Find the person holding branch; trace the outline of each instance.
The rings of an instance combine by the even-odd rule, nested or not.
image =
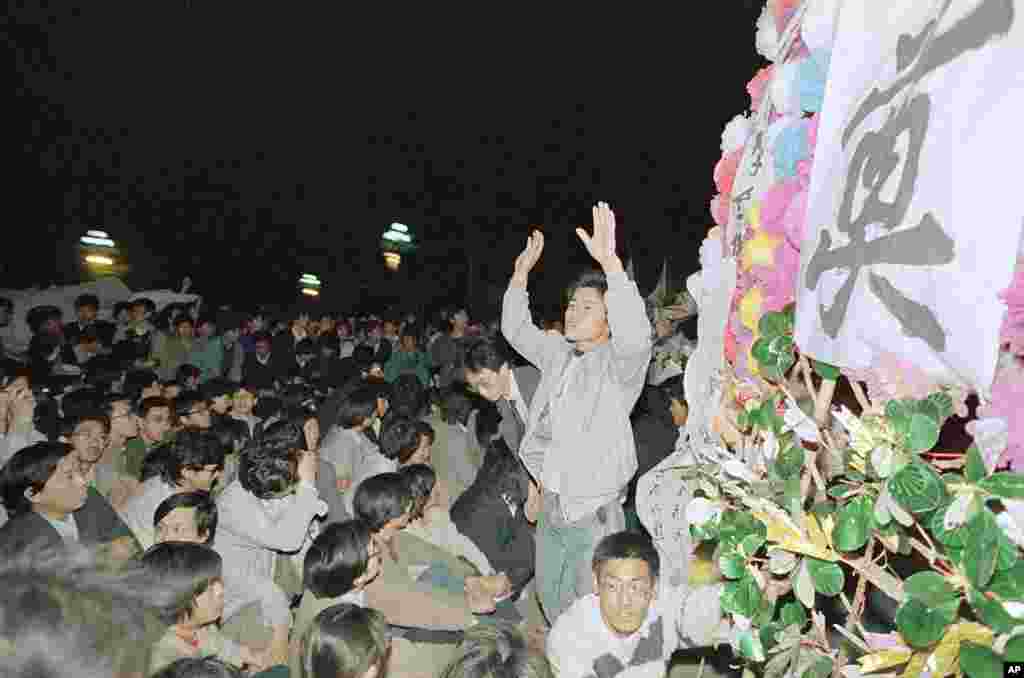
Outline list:
[[[624,529],[623,501],[628,483],[638,466],[629,415],[642,390],[651,353],[651,332],[643,301],[634,282],[629,279],[616,252],[615,216],[605,202],[593,207],[593,234],[581,228],[575,232],[601,270],[585,272],[568,288],[564,336],[545,333],[532,323],[527,290],[528,276],[540,258],[544,245],[543,233],[534,230],[515,262],[514,273],[504,296],[501,329],[509,344],[543,373],[533,400],[518,453],[541,491],[541,509],[536,532],[536,570],[538,598],[550,624],[578,598],[593,592],[591,561],[596,544],[607,535]]]

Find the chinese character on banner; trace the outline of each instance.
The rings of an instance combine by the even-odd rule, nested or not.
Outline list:
[[[844,2],[840,13],[811,180],[798,295],[796,338],[801,349],[818,359],[849,368],[870,369],[880,351],[890,352],[944,381],[967,384],[985,392],[992,382],[997,357],[999,327],[1005,308],[998,296],[1012,278],[1024,210],[1014,199],[1017,159],[1024,148],[1014,111],[1024,106],[1024,82],[1019,65],[1024,59],[1024,22],[1013,0],[900,0],[886,3]]]

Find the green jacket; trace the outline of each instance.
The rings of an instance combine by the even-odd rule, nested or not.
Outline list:
[[[402,374],[411,373],[416,375],[419,380],[425,387],[431,384],[431,363],[429,354],[419,351],[408,353],[401,351],[393,351],[391,356],[383,367],[385,380],[389,383],[393,383]]]

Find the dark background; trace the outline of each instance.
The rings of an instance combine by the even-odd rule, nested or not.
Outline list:
[[[608,200],[620,219],[620,255],[633,259],[643,292],[653,288],[665,256],[677,281],[697,266],[697,248],[711,221],[708,208],[723,125],[749,105],[744,86],[762,63],[752,47],[761,0],[719,0],[659,14],[652,5],[616,6],[618,14],[600,14],[586,4],[573,16],[554,17],[549,7],[481,5],[448,14],[434,5],[419,15],[398,4],[375,16],[305,4],[168,0],[164,2],[14,2],[3,25],[7,60],[16,84],[5,105],[5,236],[0,262],[0,287],[73,282],[82,276],[77,240],[88,228],[107,230],[132,268],[124,278],[131,288],[176,287],[186,274],[210,301],[247,306],[294,303],[299,273],[314,272],[325,282],[318,305],[335,309],[397,302],[414,307],[468,300],[476,316],[491,316],[530,225],[543,224],[548,246],[536,277],[534,299],[557,309],[559,288],[590,261],[572,230],[588,222],[594,201]],[[379,236],[393,220],[410,225],[421,249],[394,275],[383,269]]]

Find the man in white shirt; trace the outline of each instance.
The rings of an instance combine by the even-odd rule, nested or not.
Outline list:
[[[670,587],[659,579],[660,557],[650,539],[638,532],[624,531],[608,535],[595,548],[592,564],[593,588],[597,593],[582,596],[558,618],[548,637],[547,654],[558,678],[660,678],[666,674],[667,663],[676,649],[708,646],[728,642],[731,630],[729,623],[722,616],[720,604],[721,584],[707,585],[691,589],[686,586]]]

